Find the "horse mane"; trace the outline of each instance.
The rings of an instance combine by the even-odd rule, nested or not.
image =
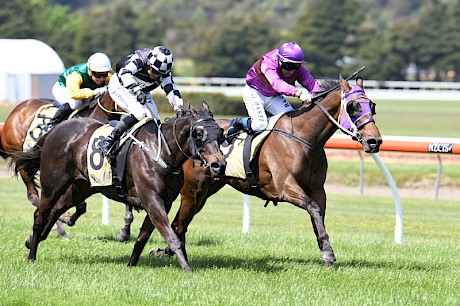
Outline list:
[[[339,80],[327,78],[323,79],[318,82],[320,86],[322,92],[323,91],[327,91],[335,87],[338,87],[340,84]]]
[[[329,90],[333,90],[330,92],[335,92],[334,88],[340,88],[340,84],[339,80],[327,78],[325,78],[318,81],[321,89],[321,91],[317,93],[320,94]],[[315,104],[312,103],[307,105],[304,104],[299,108],[285,114],[289,114],[290,116],[294,116],[299,115],[305,111],[307,111],[313,108]],[[327,95],[316,98],[316,102],[321,102]]]

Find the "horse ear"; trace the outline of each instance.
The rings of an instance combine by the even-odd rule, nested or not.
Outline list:
[[[202,103],[202,109],[207,112],[210,113],[210,109],[209,106],[206,101],[203,100]]]
[[[341,90],[347,92],[351,90],[350,86],[347,81],[344,80],[341,74],[340,73],[339,78]]]
[[[202,110],[209,114],[213,119],[213,115],[212,111],[211,111],[209,106],[208,103],[203,100],[202,103]]]
[[[189,110],[193,116],[196,116],[197,115],[197,111],[196,110],[190,102],[189,101],[188,108]]]
[[[359,75],[357,75],[356,80],[356,84],[363,89],[364,89],[363,80],[361,76]]]

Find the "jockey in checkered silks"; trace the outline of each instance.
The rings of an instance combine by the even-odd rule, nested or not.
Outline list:
[[[173,56],[170,50],[162,46],[158,46],[153,49],[138,49],[117,63],[116,68],[116,72],[109,82],[108,89],[109,94],[118,106],[129,114],[121,120],[111,133],[104,141],[100,142],[100,148],[106,156],[116,140],[127,130],[136,124],[137,122],[146,117],[155,118],[158,122],[160,119],[157,108],[150,92],[159,86],[163,89],[168,99],[176,114],[182,115],[183,109],[183,100],[179,91],[173,81],[171,71],[173,63]]]

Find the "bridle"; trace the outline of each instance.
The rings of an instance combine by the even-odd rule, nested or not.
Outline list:
[[[176,136],[176,125],[179,118],[175,118],[173,125],[173,136],[177,146],[184,156],[192,159],[201,166],[204,166],[205,168],[210,167],[205,158],[202,156],[201,151],[206,145],[216,140],[219,144],[222,140],[222,133],[220,128],[218,125],[210,115],[207,115],[191,120],[189,135],[188,139],[189,147],[190,152],[191,156],[184,152],[184,151],[180,145]],[[216,149],[220,150],[217,143]]]
[[[375,103],[368,99],[363,89],[356,85],[352,85],[352,90],[348,92],[341,91],[341,107],[338,120],[335,120],[329,112],[324,107],[320,102],[314,101],[313,103],[318,106],[329,119],[332,122],[344,133],[361,142],[362,137],[358,130],[363,128],[365,124],[376,121],[371,116],[364,121],[356,125],[363,117],[375,114]],[[358,105],[359,105],[357,113],[355,110],[352,115],[348,114],[354,109],[348,107]],[[356,101],[359,99],[363,99],[363,101]]]

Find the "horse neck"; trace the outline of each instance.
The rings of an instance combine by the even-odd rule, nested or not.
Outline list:
[[[296,117],[294,112],[292,118],[294,134],[307,141],[317,148],[323,148],[325,144],[332,136],[336,132],[338,128],[317,105],[313,105],[310,109],[304,108],[300,110],[299,109],[300,115]],[[340,112],[341,100],[341,95],[339,90],[330,94],[323,99],[320,103],[329,113],[337,121]]]
[[[168,145],[171,150],[171,155],[170,157],[164,145],[162,151],[162,155],[166,161],[167,160],[168,164],[174,167],[181,167],[189,157],[191,153],[190,154],[189,142],[191,119],[187,117],[176,119],[172,119],[164,123],[161,130],[164,135]]]
[[[116,107],[114,102],[108,93],[107,92],[101,97],[99,104],[96,100],[91,103],[96,103],[94,107],[90,107],[90,113],[88,117],[91,118],[99,119],[112,120],[116,119],[117,121],[120,117],[120,114],[115,114],[110,112],[116,112]]]

